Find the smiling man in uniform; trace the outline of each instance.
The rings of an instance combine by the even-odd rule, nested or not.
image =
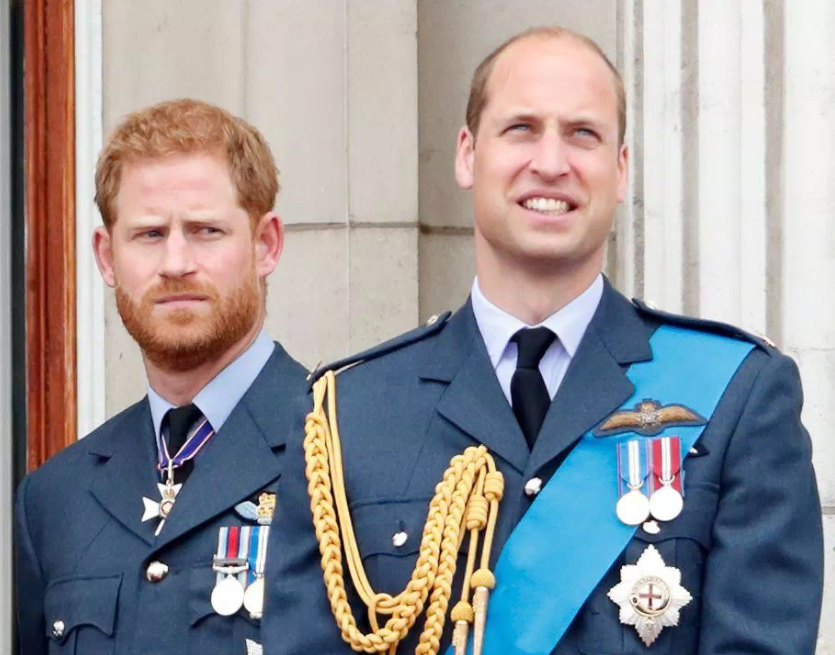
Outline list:
[[[98,161],[95,196],[105,225],[94,234],[93,248],[104,281],[114,289],[120,317],[142,351],[149,384],[147,396],[44,464],[24,479],[17,496],[18,606],[21,652],[27,655],[51,653],[246,653],[258,644],[266,550],[292,396],[303,389],[305,370],[265,334],[266,278],[277,265],[283,242],[283,225],[273,210],[278,189],[277,169],[266,141],[251,125],[219,108],[189,99],[154,105],[126,117],[109,138]]]
[[[809,437],[800,422],[802,395],[796,364],[770,345],[731,326],[661,312],[620,295],[601,274],[605,245],[627,186],[624,91],[620,76],[593,42],[568,30],[547,27],[516,36],[488,56],[475,73],[455,161],[456,180],[473,195],[476,276],[468,302],[455,314],[433,317],[426,326],[316,372],[312,397],[305,403],[305,448],[288,450],[287,471],[309,479],[309,495],[290,498],[273,541],[279,556],[275,581],[268,586],[268,602],[283,609],[265,618],[264,635],[282,635],[279,653],[356,651],[437,653],[454,640],[456,653],[662,654],[691,655],[750,653],[809,655],[814,652],[822,592],[822,529]]]

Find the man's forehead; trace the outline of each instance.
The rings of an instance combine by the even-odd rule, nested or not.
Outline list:
[[[533,35],[512,44],[497,57],[486,86],[487,106],[497,96],[504,96],[509,92],[522,95],[539,93],[543,87],[554,85],[553,75],[557,72],[561,86],[567,87],[569,92],[585,90],[601,91],[604,98],[610,91],[613,102],[617,103],[616,81],[605,60],[589,45],[571,35],[553,36]],[[571,94],[577,97],[582,94]]]

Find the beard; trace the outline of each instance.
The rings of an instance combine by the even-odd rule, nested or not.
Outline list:
[[[143,351],[144,356],[158,367],[169,371],[184,372],[221,357],[226,352],[245,337],[259,319],[262,299],[257,276],[253,270],[238,288],[222,296],[213,285],[172,280],[168,280],[145,292],[138,302],[117,284],[115,290],[118,311],[127,330]],[[159,315],[156,301],[173,294],[192,294],[205,297],[210,312],[197,311],[187,308],[179,308]]]

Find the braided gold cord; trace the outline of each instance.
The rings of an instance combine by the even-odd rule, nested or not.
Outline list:
[[[395,596],[375,592],[367,579],[353,528],[346,494],[337,421],[335,375],[329,370],[313,386],[314,408],[306,418],[304,446],[310,503],[328,599],[342,638],[357,652],[395,654],[398,644],[406,637],[429,600],[424,627],[415,652],[419,655],[435,655],[438,651],[451,595],[458,555],[464,536],[469,532],[470,544],[462,598],[453,612],[455,619],[472,622],[472,609],[468,600],[480,531],[485,531],[479,571],[493,575],[487,570],[498,508],[503,489],[503,479],[486,447],[470,447],[452,459],[430,502],[415,567],[405,589]],[[342,558],[343,549],[354,587],[367,608],[371,632],[367,634],[359,630],[347,599]],[[389,617],[381,628],[378,623],[378,615]]]

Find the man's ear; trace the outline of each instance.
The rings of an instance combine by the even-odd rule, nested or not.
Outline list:
[[[474,137],[467,126],[463,126],[459,132],[457,142],[455,164],[455,174],[456,180],[460,188],[467,190],[472,188],[474,180],[474,169],[473,171],[475,141]]]
[[[282,253],[284,241],[284,226],[279,216],[272,212],[268,212],[259,219],[255,233],[255,263],[257,275],[261,278],[266,278],[275,268]]]
[[[114,287],[116,282],[113,261],[112,236],[105,227],[99,226],[94,230],[92,242],[93,249],[96,261],[104,282],[110,287]]]
[[[625,143],[620,148],[618,159],[619,178],[618,181],[618,202],[623,202],[626,197],[628,186],[628,172],[629,152]]]

